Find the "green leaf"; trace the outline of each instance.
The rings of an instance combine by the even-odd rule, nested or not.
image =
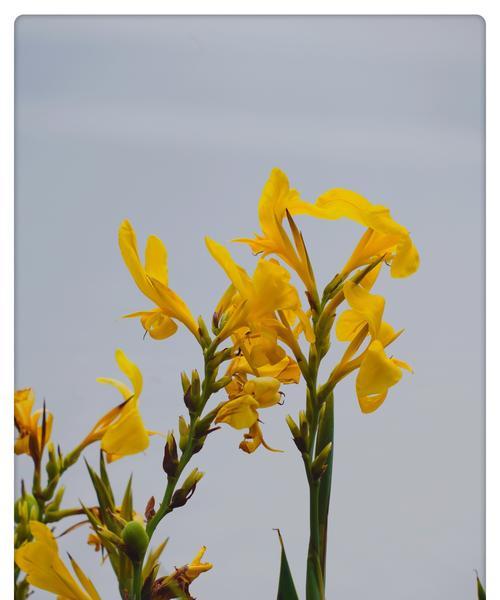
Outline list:
[[[286,555],[283,540],[278,528],[277,531],[281,547],[281,560],[279,581],[277,597],[277,600],[299,600]]]
[[[476,574],[477,586],[478,600],[486,600],[486,593],[484,588],[478,576]]]
[[[319,493],[318,514],[320,534],[320,555],[319,557],[323,578],[326,579],[326,562],[328,521],[330,501],[332,481],[334,445],[328,459],[328,466],[321,479]],[[324,408],[319,425],[318,434],[316,445],[316,455],[331,442],[333,445],[334,435],[334,402],[333,393],[330,393],[325,401]]]

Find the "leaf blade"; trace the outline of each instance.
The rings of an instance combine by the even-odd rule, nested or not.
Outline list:
[[[279,529],[277,529],[281,550],[280,572],[277,596],[277,600],[299,600],[287,558],[282,537]]]

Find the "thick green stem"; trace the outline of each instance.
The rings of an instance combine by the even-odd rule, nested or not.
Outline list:
[[[319,555],[321,568],[323,576],[323,583],[326,579],[327,533],[332,482],[334,447],[334,401],[333,394],[330,394],[325,402],[325,407],[319,427],[316,445],[316,455],[331,442],[332,448],[328,461],[327,468],[320,481],[318,514],[320,541]]]
[[[320,549],[319,512],[319,482],[312,481],[310,484],[310,535],[307,565],[306,600],[324,600],[323,577],[319,556]]]

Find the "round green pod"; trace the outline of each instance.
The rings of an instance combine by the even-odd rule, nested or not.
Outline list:
[[[135,521],[131,521],[127,523],[122,531],[122,539],[125,545],[125,550],[130,559],[134,562],[138,562],[142,560],[147,550],[149,543],[149,537],[144,528],[141,524]]]

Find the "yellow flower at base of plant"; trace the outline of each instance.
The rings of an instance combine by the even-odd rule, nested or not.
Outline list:
[[[149,445],[149,433],[146,429],[139,411],[139,399],[142,389],[142,375],[139,369],[125,354],[122,350],[118,349],[115,354],[116,360],[120,369],[128,378],[132,384],[133,390],[120,381],[112,378],[97,378],[98,383],[108,384],[116,388],[123,397],[124,401],[101,418],[96,424],[80,446],[82,448],[96,441],[101,441],[101,448],[106,453],[108,462],[116,460],[124,456],[131,455],[144,451]]]
[[[366,355],[363,360],[356,379],[356,391],[358,399],[362,412],[367,413],[375,411],[384,401],[387,395],[389,388],[398,383],[402,376],[402,368],[411,372],[411,367],[406,363],[397,359],[388,357],[385,353],[383,345],[379,340],[375,340],[370,345],[366,351]]]
[[[51,531],[46,525],[36,521],[30,521],[30,529],[35,540],[25,544],[15,551],[15,561],[21,570],[26,573],[28,582],[34,586],[57,595],[62,600],[100,600],[100,597],[92,583],[73,559],[70,558],[73,568],[80,584],[74,578],[59,556],[57,543]]]
[[[34,391],[30,388],[20,389],[14,392],[14,419],[16,428],[18,431],[18,436],[15,441],[14,448],[16,454],[29,454],[34,460],[39,460],[42,454],[44,448],[49,441],[51,436],[53,417],[51,413],[45,411],[45,434],[43,430],[43,410],[38,410],[32,413],[35,400]]]
[[[239,430],[248,428],[248,433],[244,434],[244,438],[239,447],[247,453],[255,451],[261,444],[270,451],[278,451],[268,446],[264,440],[259,424],[259,416],[258,409],[271,407],[279,403],[281,398],[279,381],[271,377],[257,377],[247,381],[245,375],[239,375],[226,387],[230,398],[219,410],[215,419],[215,423],[223,423]]]
[[[174,334],[177,330],[177,326],[173,319],[183,323],[199,341],[198,326],[185,302],[168,286],[167,251],[162,241],[157,236],[149,236],[146,243],[145,256],[145,264],[143,265],[139,255],[135,232],[129,221],[124,220],[119,229],[119,245],[123,259],[139,290],[157,306],[154,310],[135,312],[126,317],[139,317],[143,326],[154,339],[164,339]]]

